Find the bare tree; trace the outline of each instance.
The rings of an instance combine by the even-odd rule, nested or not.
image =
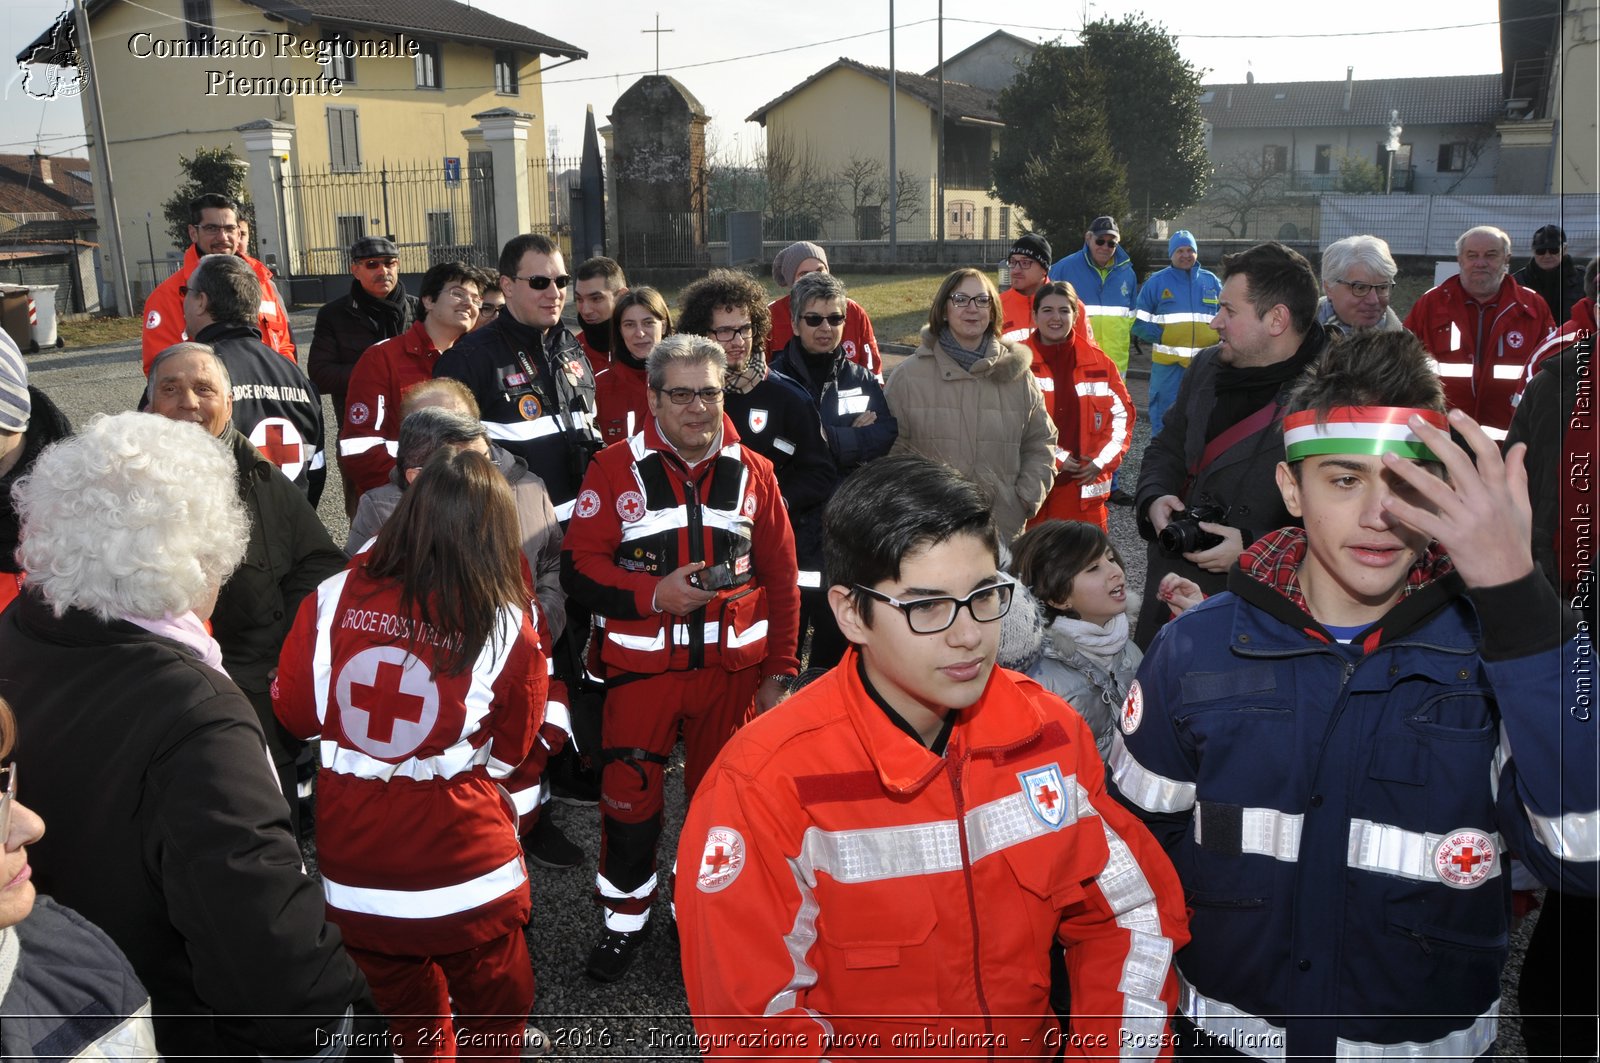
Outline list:
[[[1282,202],[1287,174],[1269,165],[1260,153],[1240,152],[1218,167],[1207,195],[1200,204],[1208,220],[1235,238],[1245,238],[1251,235],[1250,226],[1256,215],[1262,208]]]
[[[1472,174],[1490,145],[1498,139],[1495,129],[1492,125],[1478,125],[1470,127],[1464,131],[1463,139],[1457,142],[1462,146],[1462,164],[1452,183],[1441,194],[1452,194]]]
[[[774,229],[776,238],[783,239],[820,237],[824,220],[837,213],[839,207],[833,181],[825,169],[809,140],[797,139],[782,127],[768,130],[765,161],[768,225]]]

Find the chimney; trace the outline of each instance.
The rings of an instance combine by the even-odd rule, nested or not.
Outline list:
[[[1231,110],[1233,98],[1233,89],[1230,85],[1227,92],[1225,109]]]
[[[1347,66],[1347,76],[1345,87],[1343,102],[1343,110],[1347,113],[1351,110],[1353,94],[1353,66]]]
[[[54,185],[50,159],[36,151],[30,155],[30,179],[36,180],[45,185]]]

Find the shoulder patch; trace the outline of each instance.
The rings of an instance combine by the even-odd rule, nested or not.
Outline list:
[[[632,523],[642,519],[646,511],[644,499],[639,492],[630,490],[619,495],[616,501],[616,509],[619,515],[625,522]]]
[[[592,489],[585,489],[579,495],[576,503],[575,510],[577,516],[586,519],[594,516],[600,509],[601,501],[597,492]]]
[[[350,405],[347,414],[347,418],[352,425],[362,425],[366,423],[370,415],[370,411],[367,405],[361,402],[355,402]]]
[[[1518,349],[1522,348],[1525,342],[1525,336],[1520,330],[1512,330],[1507,335],[1507,345],[1513,349]]]
[[[758,434],[764,431],[769,421],[769,412],[765,409],[752,408],[748,415],[748,423],[751,431]]]
[[[738,877],[746,863],[745,843],[739,832],[733,828],[717,826],[708,830],[697,875],[697,888],[704,893],[716,893],[730,886]]]
[[[154,329],[160,326],[162,319],[160,312],[152,308],[147,315],[144,328],[149,329]]]
[[[1119,716],[1119,724],[1124,734],[1131,735],[1135,733],[1142,722],[1143,706],[1142,689],[1137,679],[1131,685]]]
[[[1072,807],[1072,796],[1068,792],[1059,764],[1052,764],[1020,773],[1018,777],[1025,797],[1034,816],[1052,830],[1056,830],[1076,819],[1068,814]]]

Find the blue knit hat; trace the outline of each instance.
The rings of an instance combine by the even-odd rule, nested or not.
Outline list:
[[[1188,247],[1198,252],[1198,244],[1192,233],[1187,230],[1179,230],[1170,237],[1167,252],[1169,259],[1181,247]]]

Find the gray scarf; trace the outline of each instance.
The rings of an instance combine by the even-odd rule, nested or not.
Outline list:
[[[964,370],[970,374],[975,364],[994,353],[995,342],[992,336],[985,336],[981,346],[974,350],[962,347],[954,337],[950,329],[946,327],[941,332],[939,338],[940,348]]]

